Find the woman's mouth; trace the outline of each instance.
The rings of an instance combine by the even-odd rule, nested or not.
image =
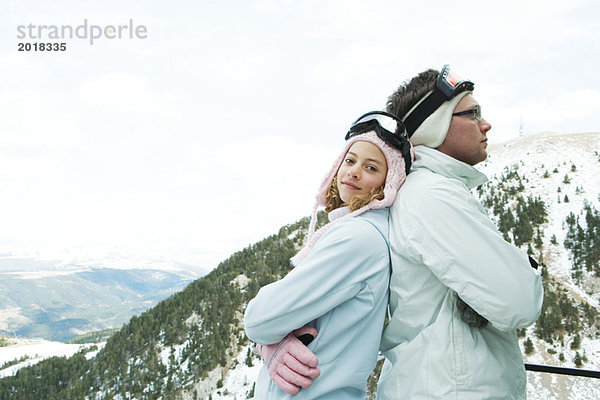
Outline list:
[[[342,184],[351,189],[355,190],[359,190],[361,189],[357,186],[349,182],[346,182],[342,181]]]

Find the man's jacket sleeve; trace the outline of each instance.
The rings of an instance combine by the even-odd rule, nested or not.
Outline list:
[[[406,251],[405,256],[425,265],[442,283],[456,292],[460,298],[500,330],[507,330],[526,327],[535,322],[540,312],[543,299],[543,290],[540,275],[531,267],[526,253],[504,240],[479,203],[466,188],[458,188],[458,184],[439,182],[420,195],[417,206],[413,203],[411,207],[392,208],[393,216],[399,223],[393,224],[391,229],[398,230],[391,235],[405,238],[401,251]],[[403,213],[413,213],[410,218],[403,218]],[[405,220],[414,221],[410,226],[404,225]]]

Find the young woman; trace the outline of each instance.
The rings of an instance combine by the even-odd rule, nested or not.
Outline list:
[[[291,260],[296,267],[284,278],[262,288],[254,299],[249,302],[244,320],[247,336],[258,344],[257,349],[265,360],[265,367],[261,370],[255,390],[255,399],[283,399],[295,394],[295,399],[364,399],[367,379],[376,362],[388,299],[388,287],[390,271],[388,236],[388,207],[393,203],[398,189],[404,181],[412,159],[411,148],[407,140],[403,123],[390,114],[371,111],[355,121],[346,137],[346,146],[321,185],[310,224],[306,246]],[[306,333],[313,339],[307,347],[318,357],[320,376],[311,383],[287,377],[285,363],[299,363],[294,357],[281,358],[286,346],[299,344],[297,337]],[[319,206],[325,206],[330,222],[315,233],[316,211]],[[274,363],[279,363],[281,368],[273,369]]]

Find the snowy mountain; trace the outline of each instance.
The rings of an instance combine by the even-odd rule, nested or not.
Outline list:
[[[518,171],[526,195],[541,199],[545,205],[548,216],[547,221],[540,226],[541,246],[534,246],[533,255],[543,262],[548,273],[545,279],[545,305],[549,304],[557,292],[560,305],[551,310],[546,310],[546,315],[561,313],[563,325],[552,335],[540,333],[543,324],[547,329],[551,324],[550,318],[540,318],[536,324],[528,329],[526,335],[533,342],[533,352],[525,357],[526,362],[532,363],[600,370],[600,328],[598,317],[600,298],[600,241],[599,211],[600,207],[600,133],[566,134],[545,133],[539,135],[523,137],[492,149],[489,157],[481,168],[492,180],[480,198],[489,198],[489,188],[499,186],[507,172],[511,170]],[[600,383],[597,379],[560,376],[528,371],[528,399],[597,399]],[[573,332],[569,322],[573,311],[578,319],[577,332]],[[574,227],[579,227],[579,238],[573,237]],[[568,223],[570,215],[577,221],[572,224]],[[526,340],[525,336],[522,340],[524,353]],[[568,245],[574,238],[575,245]]]
[[[244,308],[260,287],[284,276],[290,270],[289,259],[303,243],[308,222],[307,218],[282,228],[278,233],[234,254],[208,274],[142,314],[134,317],[99,350],[83,348],[69,359],[50,359],[20,370],[17,375],[0,379],[0,398],[5,394],[51,393],[59,398],[104,399],[243,399],[251,397],[260,362],[255,356],[240,324]],[[600,254],[600,182],[600,133],[573,134],[565,135],[546,133],[521,138],[491,148],[489,159],[478,167],[490,177],[490,181],[474,191],[506,239],[520,246],[540,262],[545,290],[543,312],[535,325],[518,333],[526,362],[596,370],[600,370]],[[528,371],[528,399],[596,399],[600,387],[597,379],[560,376]]]

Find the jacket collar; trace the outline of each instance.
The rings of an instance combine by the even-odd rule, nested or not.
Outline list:
[[[421,169],[428,169],[435,173],[452,179],[456,179],[464,183],[469,190],[474,188],[488,181],[487,176],[473,167],[461,161],[455,159],[437,150],[421,145],[414,147],[415,153],[415,161],[410,171]]]

